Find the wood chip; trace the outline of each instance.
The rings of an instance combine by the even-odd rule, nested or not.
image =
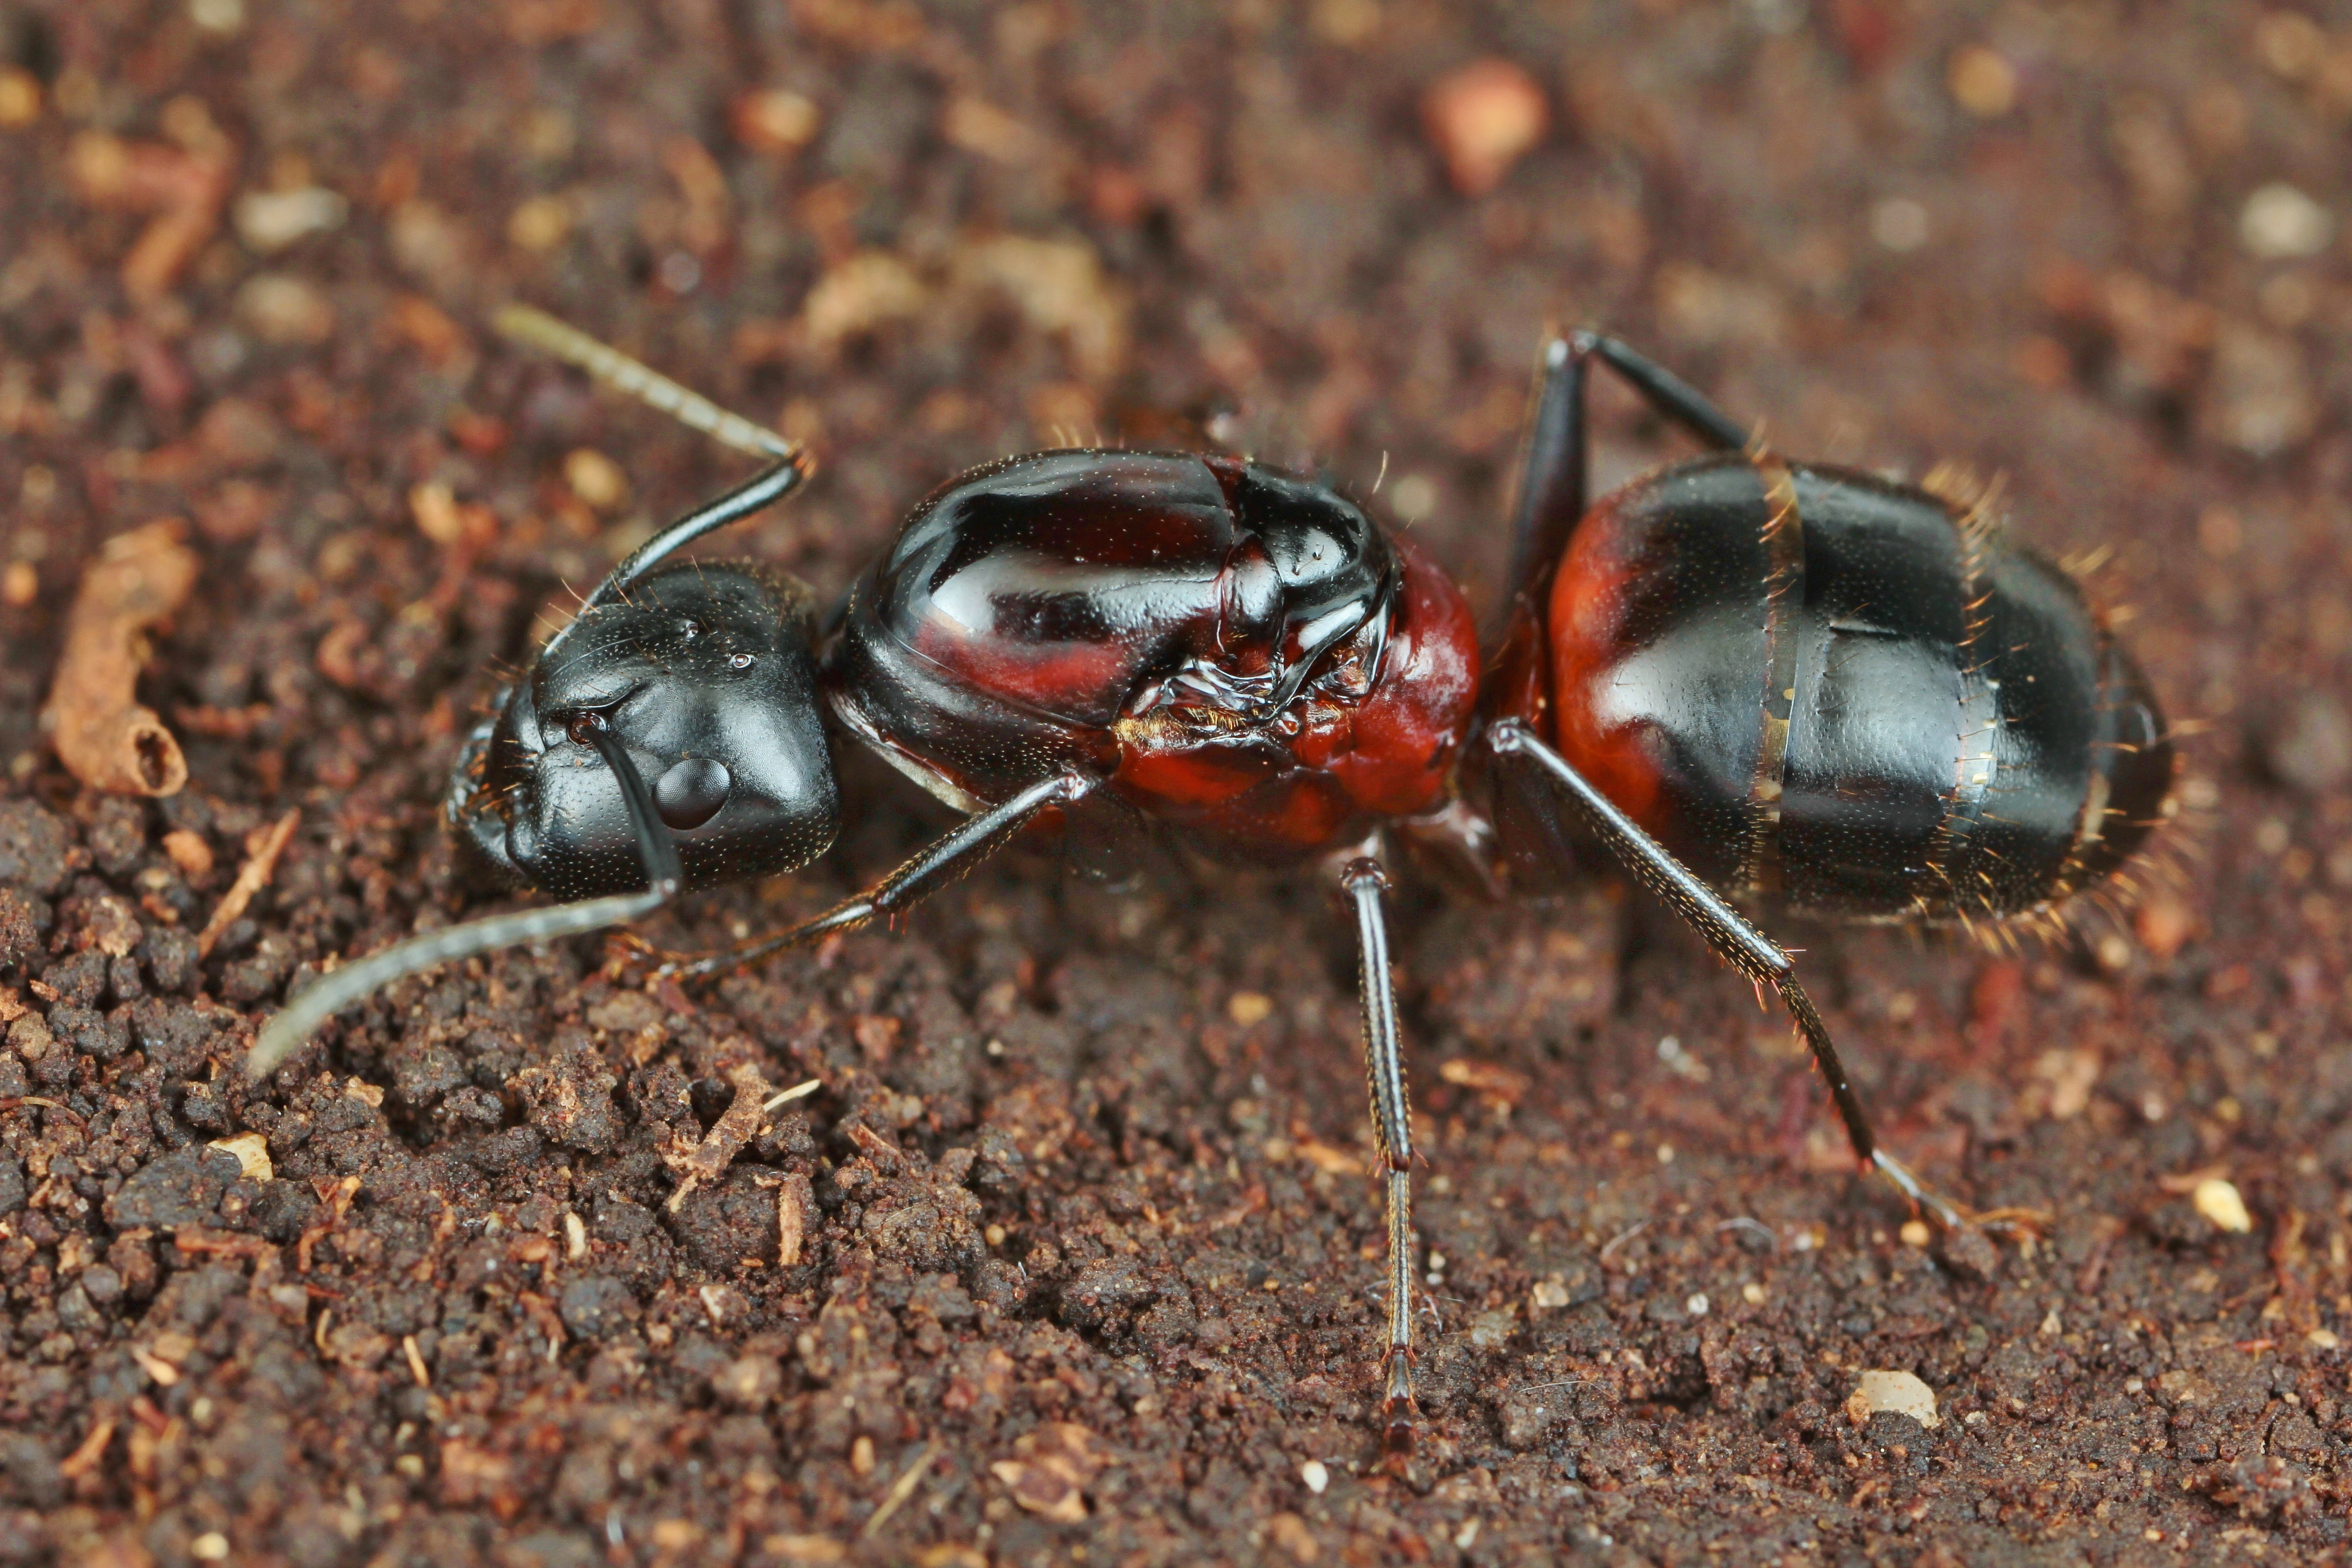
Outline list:
[[[163,847],[173,864],[190,879],[200,879],[210,875],[214,868],[215,858],[210,846],[201,835],[184,828],[170,831],[163,837]]]
[[[236,878],[197,937],[199,955],[208,955],[225,929],[242,915],[255,895],[268,885],[278,860],[299,822],[299,809],[289,810],[255,841],[248,840],[249,853]]]
[[[171,517],[114,538],[85,572],[68,616],[66,640],[43,719],[61,763],[88,786],[108,793],[168,796],[184,787],[188,771],[178,743],[157,714],[138,702],[134,688],[148,651],[146,633],[184,604],[200,573],[199,558],[184,545],[185,521]]]
[[[2191,1194],[2191,1201],[2198,1213],[2221,1230],[2235,1234],[2246,1234],[2252,1229],[2252,1220],[2244,1200],[2233,1183],[2216,1175],[2199,1183]]]
[[[1856,1426],[1866,1425],[1872,1414],[1889,1412],[1911,1416],[1925,1427],[1933,1428],[1941,1425],[1933,1391],[1913,1373],[1896,1370],[1872,1370],[1862,1373],[1859,1383],[1846,1402],[1846,1415]]]
[[[991,1464],[990,1472],[1006,1485],[1018,1506],[1055,1523],[1078,1523],[1087,1517],[1082,1490],[1109,1461],[1091,1430],[1071,1422],[1048,1423],[1016,1440],[1013,1458]]]
[[[237,1159],[244,1176],[257,1182],[267,1182],[274,1179],[274,1168],[268,1152],[266,1137],[258,1132],[248,1132],[234,1138],[213,1141],[207,1146],[231,1153]]]
[[[722,1176],[741,1147],[758,1133],[772,1090],[756,1065],[745,1061],[727,1069],[725,1077],[737,1091],[726,1110],[698,1142],[674,1132],[660,1157],[681,1178],[667,1206],[672,1214],[698,1185]]]
[[[116,1429],[116,1422],[107,1418],[95,1425],[80,1445],[58,1465],[59,1473],[68,1479],[77,1479],[100,1464]]]
[[[1495,1063],[1457,1057],[1441,1064],[1440,1076],[1444,1081],[1470,1089],[1486,1099],[1507,1105],[1515,1105],[1527,1095],[1532,1084],[1528,1075]]]
[[[787,1174],[778,1187],[779,1211],[779,1267],[793,1267],[802,1260],[807,1217],[814,1212],[814,1198],[810,1181],[804,1174]]]

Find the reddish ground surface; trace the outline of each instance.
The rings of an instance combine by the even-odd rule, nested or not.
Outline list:
[[[1105,5],[676,0],[66,0],[0,6],[0,1562],[348,1563],[1722,1562],[2101,1563],[2315,1558],[2344,1535],[2352,1296],[2352,1045],[2346,1041],[2352,299],[2336,216],[2352,213],[2352,30],[2249,5],[1906,5],[1841,0],[1445,7],[1418,0]],[[1424,1446],[1407,1476],[1381,1471],[1372,1428],[1379,1247],[1345,927],[1323,891],[1275,877],[1170,872],[1120,899],[1015,853],[910,921],[691,995],[616,988],[594,941],[467,965],[362,1008],[265,1084],[233,1065],[305,968],[467,910],[434,809],[460,731],[551,605],[740,462],[487,335],[488,308],[536,301],[816,447],[816,486],[732,542],[835,594],[908,506],[964,464],[1078,433],[1164,442],[1198,428],[1276,459],[1322,463],[1495,595],[1501,513],[1532,345],[1548,318],[1599,321],[1652,348],[1794,452],[1921,473],[1942,458],[2006,473],[2020,534],[2092,570],[2190,738],[2184,823],[2141,906],[2009,953],[1884,931],[1790,931],[1892,1142],[1969,1202],[2047,1211],[2039,1239],[1918,1246],[1885,1193],[1857,1184],[1788,1032],[1653,905],[1602,889],[1535,914],[1410,884],[1396,910],[1424,1140]],[[193,783],[159,803],[81,793],[37,729],[72,591],[103,539],[162,515],[186,517],[204,573],[141,689],[185,745]],[[843,846],[789,884],[699,898],[656,933],[691,946],[824,905],[939,828],[938,811],[879,770],[855,768]],[[1455,188],[1420,105],[1440,76],[1486,57],[1523,66],[1551,124],[1487,195]],[[665,1147],[701,1134],[739,1065],[823,1083],[676,1210]],[[201,957],[194,943],[259,833],[299,812],[270,885]],[[1615,392],[1601,398],[1606,478],[1678,449]],[[1939,1424],[1849,1404],[1865,1370],[1916,1373]],[[2210,1178],[2242,1194],[2252,1229],[2221,1230],[2191,1197]],[[255,1132],[269,1179],[208,1144]],[[805,1216],[797,1263],[780,1262],[779,1212]]]

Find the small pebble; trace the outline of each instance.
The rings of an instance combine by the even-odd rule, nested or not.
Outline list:
[[[38,79],[22,68],[11,67],[0,69],[0,126],[14,127],[27,124],[38,118],[42,104],[42,90]]]
[[[2315,256],[2326,248],[2334,234],[2333,214],[2300,190],[2283,182],[2262,185],[2250,196],[2241,213],[2239,229],[2242,246],[2251,254],[2266,261]]]
[[[464,525],[452,490],[445,484],[430,482],[413,486],[409,498],[412,515],[420,531],[436,543],[446,545],[455,542],[463,536]]]
[[[730,127],[738,142],[751,151],[773,154],[793,151],[814,140],[824,120],[818,105],[801,94],[784,89],[749,92],[736,100],[730,111]]]
[[[1318,0],[1309,12],[1309,25],[1318,37],[1335,45],[1352,46],[1365,42],[1380,29],[1383,11],[1378,0]]]
[[[2015,67],[1999,52],[1985,46],[1970,46],[1954,52],[1948,68],[1947,81],[1953,99],[1969,113],[1979,119],[1998,119],[2009,113],[2015,105],[2019,85]]]
[[[2333,691],[2315,689],[2299,693],[2270,727],[2263,744],[2263,757],[2273,776],[2292,788],[2311,797],[2330,795],[2352,780],[2352,713],[2341,697]]]
[[[592,448],[583,447],[570,452],[563,460],[564,480],[581,500],[600,510],[611,510],[626,500],[629,486],[625,473],[613,459]]]
[[[2272,458],[2300,444],[2314,433],[2321,408],[2300,339],[2242,321],[2225,319],[2217,330],[2210,361],[2196,409],[2195,429],[2203,439],[2230,447],[2255,458]]]
[[[561,195],[542,195],[530,198],[518,205],[508,217],[507,238],[519,249],[540,254],[555,249],[569,235],[574,223],[572,204]]]
[[[1933,1391],[1918,1377],[1910,1372],[1881,1369],[1864,1372],[1845,1407],[1849,1419],[1857,1426],[1866,1425],[1871,1415],[1884,1411],[1908,1415],[1930,1429],[1941,1425]]]
[[[317,344],[332,335],[336,323],[335,310],[325,294],[308,281],[286,273],[260,273],[248,279],[238,290],[235,303],[238,319],[266,342],[281,345]]]
[[[1924,205],[1908,197],[1894,197],[1878,202],[1871,210],[1869,224],[1872,238],[1884,249],[1899,255],[1917,250],[1927,243],[1931,231],[1929,216]]]
[[[2198,921],[2195,911],[2188,903],[2168,892],[2152,895],[2134,914],[2134,929],[2141,946],[2158,962],[2169,961],[2196,932]],[[2121,963],[2112,966],[2118,969],[2128,967],[2129,954],[2126,952]],[[2100,955],[2103,964],[2106,956],[2103,951]]]
[[[274,1179],[274,1169],[264,1135],[257,1132],[248,1132],[234,1138],[215,1141],[209,1146],[232,1154],[238,1161],[243,1176],[257,1182],[267,1182]]]
[[[1425,94],[1423,103],[1423,124],[1444,162],[1453,185],[1465,195],[1480,196],[1497,187],[1512,165],[1540,141],[1549,125],[1549,109],[1541,87],[1521,67],[1508,60],[1490,58],[1472,63],[1438,80]]]
[[[267,255],[281,250],[311,235],[341,227],[348,216],[348,203],[340,194],[320,187],[307,187],[289,191],[249,192],[238,199],[232,215],[239,237],[256,252]]]
[[[193,880],[208,876],[214,868],[215,858],[209,844],[202,836],[189,829],[178,828],[164,834],[163,845],[165,853],[184,876]]]
[[[1904,1244],[1914,1248],[1925,1248],[1931,1239],[1932,1234],[1929,1227],[1922,1221],[1915,1219],[1906,1222],[1900,1227],[1899,1236]]]
[[[2242,1197],[2233,1184],[2223,1178],[2212,1177],[2199,1183],[2192,1194],[2191,1202],[2197,1212],[2221,1231],[2244,1235],[2252,1229],[2252,1221]]]

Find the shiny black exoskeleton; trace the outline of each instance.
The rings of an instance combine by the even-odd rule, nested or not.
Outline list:
[[[256,1041],[256,1069],[278,1062],[320,1021],[390,981],[470,952],[638,919],[683,890],[796,868],[832,844],[841,811],[831,743],[862,742],[969,817],[872,889],[785,932],[665,970],[704,975],[907,909],[1038,819],[1109,811],[1222,852],[1285,861],[1321,856],[1346,893],[1357,933],[1370,1103],[1386,1169],[1389,1241],[1385,1416],[1393,1447],[1410,1440],[1412,1132],[1382,900],[1391,838],[1444,847],[1496,883],[1542,883],[1604,856],[1667,902],[1735,969],[1780,995],[1822,1069],[1857,1158],[1950,1226],[1968,1223],[1878,1147],[1822,1019],[1782,951],[1727,900],[1746,894],[1851,918],[1976,922],[2049,909],[2112,874],[2165,813],[2174,758],[2146,680],[2066,574],[2000,540],[1990,496],[1956,480],[1913,488],[1774,455],[1676,378],[1612,340],[1581,333],[1549,344],[1519,498],[1507,624],[1484,653],[1461,589],[1422,551],[1328,488],[1230,457],[1095,450],[1035,453],[976,468],[933,493],[865,574],[823,639],[798,585],[751,564],[671,563],[680,546],[789,495],[808,471],[797,449],[544,316],[510,309],[499,324],[773,465],[657,535],[601,584],[469,741],[446,799],[450,825],[478,867],[568,900],[426,933],[344,965],[297,997]],[[1588,493],[1583,382],[1598,362],[1716,453],[1665,467],[1596,501]]]
[[[814,626],[807,592],[796,582],[750,564],[679,563],[654,568],[621,595],[590,605],[543,648],[523,679],[500,697],[495,717],[473,734],[453,779],[446,812],[475,867],[498,879],[572,900],[632,891],[645,885],[644,865],[619,779],[576,731],[592,714],[619,739],[651,787],[654,807],[677,846],[687,889],[712,886],[802,867],[832,845],[840,803],[816,690]]]

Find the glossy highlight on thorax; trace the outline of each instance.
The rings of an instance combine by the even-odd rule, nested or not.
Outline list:
[[[931,790],[959,805],[1002,799],[1059,765],[1098,767],[1137,808],[1234,842],[1317,848],[1391,801],[1434,806],[1450,784],[1438,758],[1466,727],[1476,655],[1456,590],[1433,565],[1400,551],[1358,508],[1324,487],[1238,459],[1187,454],[1064,450],[990,464],[946,486],[919,509],[856,589],[826,665],[827,691],[843,721]],[[1442,656],[1468,673],[1401,697]],[[1396,648],[1401,616],[1412,632]]]

